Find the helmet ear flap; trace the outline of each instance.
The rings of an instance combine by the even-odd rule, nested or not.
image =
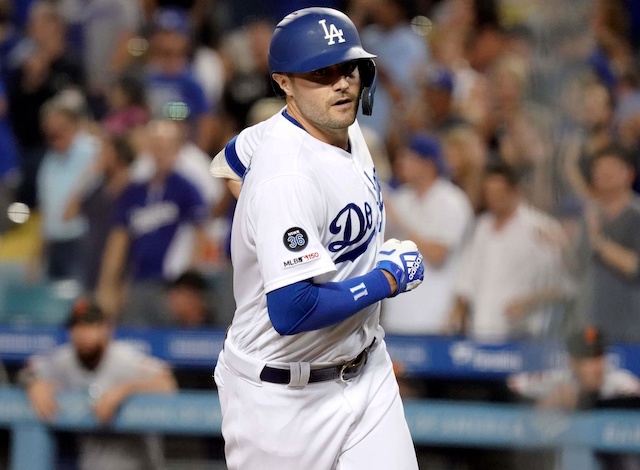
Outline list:
[[[362,87],[361,97],[362,109],[363,114],[369,116],[372,114],[374,100],[374,96],[377,84],[377,79],[376,66],[374,61],[370,59],[360,61],[359,66],[358,65],[361,79]]]

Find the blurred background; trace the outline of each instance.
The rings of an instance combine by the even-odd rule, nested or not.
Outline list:
[[[271,88],[267,54],[274,25],[290,11],[307,6],[330,6],[346,12],[358,27],[364,48],[377,55],[378,85],[373,116],[359,116],[382,186],[387,214],[387,237],[412,238],[426,257],[426,276],[421,289],[383,302],[382,318],[422,467],[432,469],[640,469],[640,416],[635,414],[640,394],[640,149],[640,3],[636,0],[165,0],[0,0],[0,386],[0,469],[17,469],[34,447],[54,458],[44,468],[82,468],[78,429],[96,429],[90,407],[75,415],[64,407],[58,423],[34,437],[19,426],[36,422],[25,403],[33,405],[29,360],[69,342],[67,320],[80,298],[97,303],[115,327],[115,338],[163,362],[172,371],[179,397],[216,397],[211,372],[234,310],[228,240],[235,201],[222,182],[208,175],[210,161],[241,129],[270,117],[284,105]],[[128,422],[115,414],[107,435],[133,430],[159,433],[164,464],[131,468],[225,468],[218,416],[203,424],[190,407],[175,425],[158,426],[154,414],[139,412],[134,399]],[[90,385],[68,391],[92,394]],[[158,402],[159,415],[174,402]]]

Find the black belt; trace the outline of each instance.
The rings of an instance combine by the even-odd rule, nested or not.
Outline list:
[[[368,355],[376,340],[375,337],[371,344],[362,351],[356,358],[341,365],[333,366],[317,369],[311,369],[308,382],[313,383],[340,379],[344,381],[357,377],[362,371],[368,359]],[[265,366],[260,375],[261,380],[266,382],[280,384],[289,384],[291,379],[290,369],[281,369]]]

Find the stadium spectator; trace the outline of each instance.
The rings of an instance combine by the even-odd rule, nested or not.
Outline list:
[[[198,270],[188,270],[169,282],[167,289],[167,298],[172,317],[171,318],[171,326],[179,328],[194,328],[211,326],[215,325],[215,317],[212,304],[211,289],[207,280]]]
[[[604,148],[612,144],[614,140],[613,117],[613,106],[611,94],[602,83],[588,79],[582,82],[579,92],[580,96],[580,112],[578,116],[581,127],[563,150],[565,154],[561,155],[563,164],[564,178],[571,193],[584,199],[588,199],[590,195],[589,179],[593,156],[597,154]]]
[[[419,133],[413,135],[399,153],[396,162],[398,176],[403,184],[384,198],[387,216],[386,237],[414,240],[424,257],[426,282],[421,288],[409,293],[404,300],[402,296],[382,300],[382,325],[388,333],[420,335],[445,333],[448,313],[454,307],[453,281],[465,237],[473,222],[473,210],[464,192],[448,180],[446,164],[437,139],[429,134]]]
[[[613,146],[604,149],[591,158],[591,182],[594,198],[585,211],[585,223],[586,235],[583,239],[588,242],[585,275],[585,286],[582,299],[587,304],[583,310],[589,319],[602,330],[610,341],[640,341],[640,331],[637,327],[640,315],[640,201],[632,190],[632,184],[635,172],[634,163],[623,149]]]
[[[261,19],[251,21],[235,34],[233,38],[226,42],[225,53],[229,59],[231,71],[224,87],[223,98],[224,116],[230,119],[228,133],[233,135],[248,125],[248,114],[252,106],[261,99],[276,96],[272,84],[268,61],[268,50],[274,26],[270,21]]]
[[[496,158],[506,163],[514,169],[520,180],[521,191],[530,203],[538,209],[549,211],[552,207],[554,192],[552,174],[552,131],[554,124],[553,115],[544,107],[528,100],[525,94],[529,72],[526,62],[518,56],[502,56],[495,61],[488,75],[492,106],[485,124],[485,132],[491,154]]]
[[[42,109],[42,126],[48,143],[48,147],[37,175],[37,198],[41,216],[41,236],[40,245],[35,256],[30,274],[34,279],[39,271],[39,263],[44,262],[47,276],[50,280],[69,279],[78,279],[80,266],[82,239],[86,232],[86,220],[80,215],[67,219],[63,216],[70,199],[82,185],[86,176],[97,159],[99,148],[98,140],[82,128],[82,117],[75,106],[58,95],[45,103]]]
[[[19,374],[19,381],[26,389],[31,406],[37,416],[47,423],[55,422],[58,407],[56,391],[83,391],[91,401],[93,414],[102,423],[108,423],[116,417],[119,409],[131,395],[143,393],[170,393],[176,390],[176,383],[169,366],[160,360],[140,352],[124,342],[116,341],[112,339],[112,325],[98,305],[84,298],[80,298],[74,302],[67,324],[70,341],[46,353],[30,357],[27,365]],[[79,452],[77,465],[80,470],[144,469],[157,470],[164,468],[162,444],[158,436],[139,434],[114,434],[104,430],[78,435]]]
[[[567,368],[517,373],[508,378],[509,389],[520,397],[528,399],[543,408],[581,409],[592,408],[597,405],[597,401],[623,397],[640,397],[640,379],[630,372],[616,367],[607,361],[606,356],[607,347],[602,330],[590,325],[577,328],[569,334],[565,344],[569,359]]]
[[[169,133],[177,133],[181,138],[180,146],[174,166],[174,171],[194,185],[204,200],[209,215],[206,222],[205,231],[207,235],[205,257],[202,261],[207,264],[214,264],[220,260],[221,247],[225,242],[230,227],[224,217],[228,204],[226,187],[222,181],[210,178],[209,169],[212,158],[186,137],[187,131],[184,121],[177,121],[163,120],[160,125]],[[138,142],[142,141],[133,172],[133,178],[138,181],[147,181],[155,170],[155,159],[150,153],[148,140],[143,133],[135,133],[140,134],[140,138],[134,138]],[[190,252],[193,235],[188,228],[181,231],[173,246],[179,252]],[[177,275],[177,271],[172,275]]]
[[[149,120],[149,112],[147,108],[146,95],[143,82],[131,74],[123,74],[115,78],[107,93],[107,110],[106,115],[101,122],[102,126],[106,132],[112,135],[119,135],[132,132],[147,124]]]
[[[154,159],[154,173],[149,181],[135,182],[127,187],[117,203],[113,225],[106,245],[98,289],[99,301],[111,316],[120,313],[118,323],[124,325],[167,325],[169,317],[162,295],[166,281],[189,267],[196,266],[202,258],[205,238],[203,224],[207,219],[207,207],[200,193],[192,183],[175,171],[175,166],[183,139],[179,126],[170,121],[152,121],[148,127],[150,153]],[[191,242],[180,246],[187,247],[186,251],[176,250],[176,243],[185,229],[193,229]],[[125,300],[125,282],[128,290]],[[124,299],[126,303],[121,310]]]
[[[175,171],[195,185],[210,209],[223,197],[224,185],[210,178],[209,173],[209,167],[212,159],[188,137],[188,129],[184,121],[163,119],[153,121],[155,122],[145,130],[148,130],[159,126],[165,131],[179,137],[179,148],[174,167]],[[137,145],[138,157],[132,171],[132,178],[137,181],[148,181],[155,171],[156,164],[150,150],[152,143],[148,132],[134,133],[133,140]]]
[[[369,16],[372,23],[362,28],[362,43],[366,50],[371,50],[377,55],[376,62],[379,80],[376,93],[376,112],[368,117],[359,112],[358,119],[362,127],[370,127],[387,142],[393,132],[402,132],[406,127],[406,113],[410,103],[419,98],[419,77],[423,75],[429,63],[429,47],[425,37],[415,32],[409,23],[415,12],[410,1],[401,0],[376,0],[367,2],[360,2],[359,6],[365,10],[365,16]]]
[[[557,318],[552,318],[555,310],[550,307],[567,296],[568,287],[560,250],[556,243],[549,242],[562,237],[561,229],[557,221],[529,205],[520,193],[517,177],[509,166],[502,164],[494,164],[487,167],[483,183],[483,190],[487,211],[478,218],[472,237],[465,249],[454,285],[456,301],[449,318],[451,332],[465,334],[477,340],[488,341],[502,341],[512,339],[540,337],[554,332],[550,325],[557,325]]]
[[[86,292],[92,292],[96,289],[101,266],[101,255],[105,249],[106,241],[114,214],[116,202],[130,181],[130,167],[135,158],[135,154],[128,140],[124,136],[102,138],[100,145],[100,152],[90,174],[85,176],[83,183],[76,193],[68,201],[63,216],[65,220],[72,220],[80,215],[84,216],[87,222],[87,232],[82,241],[81,256],[80,282]]]
[[[444,67],[435,67],[431,67],[427,72],[421,88],[421,99],[415,101],[412,107],[418,108],[414,111],[420,114],[416,119],[416,123],[424,129],[436,134],[441,135],[451,128],[464,124],[466,121],[460,116],[455,108],[456,103],[454,98],[455,88],[455,78],[453,74]]]
[[[152,119],[168,119],[183,120],[189,125],[189,139],[196,143],[205,152],[209,151],[216,135],[216,123],[213,117],[212,106],[207,99],[202,86],[195,78],[190,69],[191,30],[192,26],[185,11],[177,8],[161,8],[155,16],[152,30],[149,40],[149,50],[145,73],[145,83]]]
[[[204,20],[193,46],[193,53],[192,68],[197,81],[202,85],[205,95],[210,103],[220,103],[222,98],[222,93],[226,77],[225,62],[220,51],[220,39],[221,33],[210,14],[208,19]],[[205,0],[200,3],[206,3],[210,0]]]
[[[634,53],[631,42],[631,35],[629,18],[625,3],[632,3],[625,0],[594,0],[590,21],[594,42],[588,59],[588,63],[598,77],[611,93],[615,90],[621,75],[626,72],[634,61]]]
[[[607,360],[607,343],[602,331],[594,326],[588,325],[576,329],[569,334],[566,343],[566,349],[569,357],[567,367],[540,371],[518,373],[509,377],[507,383],[510,390],[516,397],[529,401],[544,409],[580,410],[611,407],[618,408],[624,407],[637,408],[640,403],[640,379],[628,370],[617,367]],[[596,456],[602,470],[634,470],[640,467],[640,456],[631,454],[616,454],[597,451]]]
[[[487,117],[490,107],[487,79],[485,74],[471,66],[468,56],[468,43],[473,42],[478,20],[478,14],[473,1],[446,0],[435,4],[429,16],[433,21],[429,39],[434,63],[443,68],[450,71],[454,79],[454,95],[455,107],[464,119],[481,129]]]
[[[548,92],[549,88],[544,76],[547,71],[537,47],[537,41],[542,42],[535,34],[542,35],[533,28],[523,22],[509,26],[505,32],[506,44],[505,51],[505,55],[516,57],[523,62],[527,70],[527,75],[525,78],[525,86],[524,95],[531,101],[538,103],[550,104]]]
[[[495,62],[504,56],[507,44],[505,32],[505,29],[500,22],[500,2],[480,0],[474,0],[469,2],[472,13],[473,21],[473,27],[465,39],[464,50],[465,58],[473,69],[484,74],[488,74]]]
[[[435,68],[428,71],[424,86],[424,100],[427,106],[427,111],[429,115],[430,127],[435,131],[446,129],[451,123],[456,124],[460,121],[452,116],[453,108],[454,77],[445,68]]]
[[[17,198],[31,207],[36,206],[36,176],[47,146],[40,122],[40,113],[42,105],[60,92],[70,87],[81,87],[85,84],[82,68],[71,52],[65,38],[65,24],[55,5],[49,2],[37,1],[32,6],[30,11],[26,37],[20,43],[14,55],[14,61],[17,67],[14,79],[8,91],[11,122],[19,147],[21,163],[22,179]]]
[[[483,173],[487,160],[487,145],[477,130],[472,125],[465,124],[451,127],[442,135],[442,148],[446,163],[449,169],[449,176],[452,182],[462,189],[471,203],[475,212],[480,212],[482,204],[482,181]]]
[[[105,112],[105,99],[108,88],[114,77],[128,65],[127,56],[129,41],[135,37],[142,21],[141,2],[128,0],[59,0],[58,5],[69,27],[68,35],[75,51],[80,56],[87,81],[86,92],[92,113],[96,119],[101,119]]]
[[[640,63],[636,63],[634,67],[621,77],[616,92],[615,97],[616,105],[614,113],[614,118],[616,133],[616,140],[621,146],[625,148],[634,159],[636,163],[636,175],[633,188],[636,193],[640,193],[640,174],[637,170],[640,170]]]

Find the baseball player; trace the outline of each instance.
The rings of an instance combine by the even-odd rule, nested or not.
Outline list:
[[[422,256],[412,241],[384,241],[384,207],[374,165],[354,116],[361,102],[365,113],[371,113],[376,75],[374,56],[363,49],[355,27],[347,15],[329,8],[306,8],[288,15],[277,25],[270,44],[269,61],[275,86],[287,98],[284,110],[264,122],[243,131],[227,145],[212,167],[213,174],[243,180],[233,223],[231,244],[236,311],[215,370],[222,410],[226,457],[228,469],[382,469],[417,470],[416,456],[404,415],[397,384],[379,325],[379,300],[411,290],[423,282]]]

